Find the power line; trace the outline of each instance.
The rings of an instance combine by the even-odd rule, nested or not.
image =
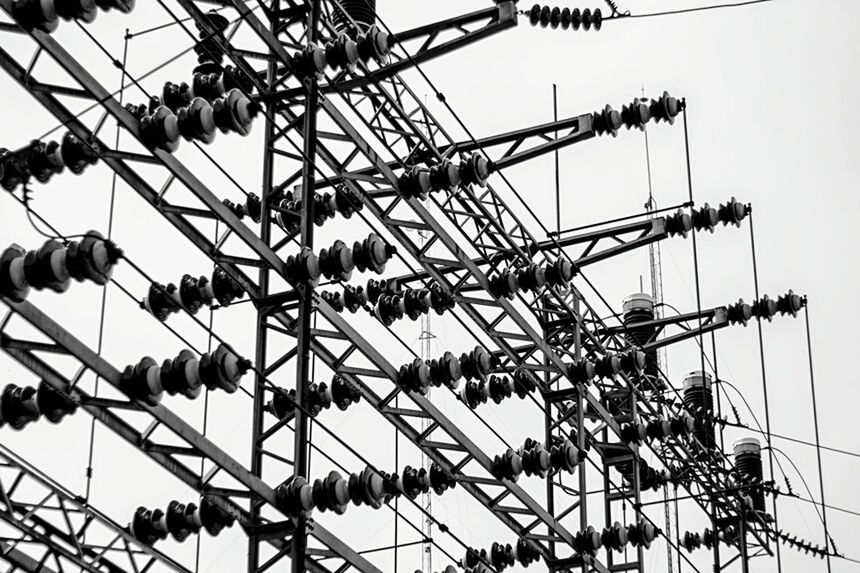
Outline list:
[[[624,13],[616,13],[605,20],[614,20],[632,18],[645,18],[685,14],[729,8],[739,8],[774,1],[772,0],[750,0],[737,3],[728,3],[713,5],[690,8],[649,13],[638,14]]]

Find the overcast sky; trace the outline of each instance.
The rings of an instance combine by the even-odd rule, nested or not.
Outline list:
[[[665,90],[687,98],[695,201],[715,205],[734,196],[753,205],[761,292],[775,297],[791,289],[809,296],[822,444],[860,452],[854,421],[858,397],[853,362],[858,344],[856,295],[858,244],[853,234],[860,212],[856,193],[860,137],[855,129],[858,3],[845,0],[779,0],[761,5],[669,17],[607,22],[600,33],[534,29],[521,17],[520,26],[421,67],[474,134],[484,136],[551,120],[553,83],[557,84],[561,118],[627,103],[642,93],[655,98]],[[561,152],[562,227],[571,227],[641,211],[648,194],[643,135],[629,132],[580,144]],[[103,429],[97,430],[93,504],[124,524],[138,505],[164,508],[171,499],[193,501],[194,493]],[[772,432],[804,440],[814,439],[803,317],[763,325]],[[121,181],[117,186],[113,236],[135,262],[161,282],[178,282],[183,273],[207,274],[210,264]],[[66,234],[107,228],[111,175],[101,164],[79,177],[66,173],[34,188],[34,209]],[[57,428],[42,422],[19,433],[0,429],[0,440],[78,493],[83,491],[90,418],[81,411]],[[706,308],[754,298],[748,220],[741,229],[725,228],[698,238],[702,303]],[[148,354],[161,361],[185,346],[114,287],[109,288],[103,355],[119,368]],[[765,424],[758,340],[754,324],[718,332],[718,364],[721,377],[736,385],[760,422]],[[650,127],[653,191],[660,206],[682,203],[687,197],[683,128],[681,123]],[[381,468],[394,469],[394,429],[364,404],[344,413],[328,411],[319,417]],[[435,501],[434,510],[458,537],[479,548],[514,536],[460,488]],[[37,293],[30,298],[92,347],[96,347],[101,290],[76,283],[67,294]],[[15,149],[56,126],[56,121],[3,75],[0,145]],[[207,434],[242,463],[249,463],[251,401],[246,395],[212,395]],[[260,192],[262,121],[247,139],[222,135],[206,150],[247,190]],[[622,297],[649,285],[648,252],[644,250],[595,266],[586,273],[617,311]],[[393,512],[351,508],[345,516],[320,516],[320,520],[359,550],[391,545],[394,533]],[[672,238],[662,244],[665,298],[682,312],[696,310],[691,241]],[[394,31],[490,6],[490,0],[429,2],[378,0],[380,16]],[[547,156],[505,173],[547,228],[555,225],[553,161]],[[188,36],[175,26],[129,40],[127,69],[136,78],[190,45]],[[140,3],[132,16],[103,15],[87,29],[119,58],[126,27],[135,32],[171,20],[158,3]],[[498,407],[486,406],[479,411],[511,444],[544,433],[538,410],[516,400]],[[823,459],[828,504],[860,512],[857,493],[858,459],[826,452]],[[106,87],[117,88],[120,74],[75,24],[64,23],[56,36]],[[238,527],[214,540],[204,536],[200,571],[228,572],[244,567],[246,538]],[[811,505],[784,498],[778,500],[781,528],[823,546],[821,523]],[[253,313],[242,305],[215,314],[215,329],[248,356],[253,356]],[[0,197],[0,244],[41,245],[18,203],[4,193]],[[186,142],[179,154],[219,196],[238,201],[243,195]],[[435,397],[443,411],[493,454],[505,447],[448,395]],[[476,343],[450,318],[434,319],[434,353],[469,350]],[[815,449],[777,440],[773,444],[794,462],[816,498],[819,494]],[[860,560],[853,538],[859,518],[830,510],[828,520],[839,551]],[[367,319],[354,320],[396,366],[411,359],[410,351]],[[667,368],[676,385],[700,363],[694,343],[671,348]],[[140,83],[156,94],[165,80],[189,81],[194,55],[186,55]],[[455,120],[436,103],[433,90],[413,72],[404,75],[455,138],[465,137]],[[318,245],[365,237],[369,228],[354,220],[348,225],[331,223],[318,233]],[[643,0],[618,3],[635,14],[706,4],[695,0]],[[203,403],[172,397],[164,403],[202,430]],[[824,571],[824,565],[783,548],[783,572]],[[186,317],[173,317],[170,322],[198,348],[206,348],[207,335]],[[38,381],[8,358],[0,357],[3,382],[34,384]],[[317,431],[320,446],[354,472],[363,464]],[[3,35],[3,47],[25,63],[34,50],[31,40]],[[148,283],[126,266],[117,269],[116,279],[141,298]],[[193,568],[194,541],[162,544],[166,552]],[[682,503],[680,530],[701,531],[709,522]],[[543,233],[501,181],[491,180],[540,239]],[[67,82],[44,54],[33,74],[41,81]],[[664,542],[645,553],[649,571],[667,571]],[[777,454],[795,491],[808,498],[803,480],[781,454]],[[399,554],[398,571],[415,571],[421,561],[412,547]],[[399,465],[421,463],[417,448],[400,440]],[[266,480],[273,487],[291,471],[268,461]],[[418,329],[407,321],[395,329],[416,351]],[[754,424],[753,417],[734,390],[727,390],[744,423]],[[436,534],[440,546],[459,558],[463,551],[448,535]],[[758,573],[776,571],[775,559],[757,558],[750,569]],[[392,551],[371,557],[384,572],[394,570]],[[164,182],[163,172],[139,168],[157,189]],[[292,365],[275,380],[289,389],[295,383]],[[602,509],[593,502],[589,523],[605,526]],[[322,477],[330,465],[315,455],[312,474]],[[542,482],[523,483],[538,500],[544,497]],[[702,551],[691,558],[701,572],[711,567]],[[836,559],[832,571],[856,571],[859,566]],[[398,533],[402,542],[417,538],[402,521]],[[260,49],[246,34],[239,33],[238,46]],[[273,353],[288,350],[288,339],[275,338]],[[292,435],[285,435],[277,445],[289,456]],[[143,102],[141,91],[128,90],[125,101]],[[91,128],[98,122],[99,110],[83,116]],[[451,561],[435,551],[434,569]],[[726,444],[750,433],[726,432]],[[101,137],[112,142],[113,126],[108,122]],[[418,524],[417,512],[407,506],[405,516]],[[94,381],[90,375],[81,383],[91,392]],[[658,507],[648,514],[662,524]],[[319,381],[331,375],[319,365]],[[75,111],[86,105],[67,100]],[[778,468],[776,482],[786,486]]]

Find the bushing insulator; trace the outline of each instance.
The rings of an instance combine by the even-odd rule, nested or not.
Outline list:
[[[398,385],[403,389],[421,394],[426,395],[431,382],[430,377],[430,367],[423,361],[419,358],[415,358],[411,364],[400,366],[398,380]]]
[[[754,510],[763,514],[766,510],[765,493],[762,485],[764,477],[760,442],[755,438],[743,438],[734,443],[733,449],[734,457],[734,468],[737,479],[742,485],[756,487],[749,487],[745,492],[752,498]]]
[[[686,238],[688,233],[693,229],[693,219],[689,214],[681,211],[679,211],[671,215],[665,216],[665,225],[667,233],[671,236],[679,236]]]
[[[133,399],[139,400],[151,406],[155,406],[161,401],[164,390],[161,384],[160,369],[155,360],[150,357],[145,357],[136,364],[126,366],[121,375],[120,384],[121,390]]]
[[[59,18],[54,0],[15,0],[12,11],[12,16],[22,27],[28,30],[37,29],[49,34],[55,31],[59,25]]]
[[[641,520],[638,524],[628,525],[628,534],[630,542],[636,547],[641,546],[647,549],[660,533],[660,529],[651,523]]]
[[[24,271],[24,260],[27,252],[19,246],[14,244],[4,250],[0,256],[0,295],[7,297],[16,302],[20,302],[26,299],[27,295],[29,294],[30,286],[27,282]]]
[[[431,298],[431,306],[437,315],[442,315],[444,312],[455,309],[456,304],[453,297],[444,290],[442,286],[437,283],[433,283],[429,287]]]
[[[547,283],[546,273],[543,268],[536,264],[532,263],[529,266],[518,271],[517,276],[519,287],[523,290],[535,293],[539,292]]]
[[[490,293],[497,298],[505,298],[512,300],[519,291],[520,287],[519,281],[516,273],[509,268],[505,268],[489,280]]]
[[[402,296],[398,295],[383,295],[378,300],[373,311],[374,315],[386,326],[390,326],[395,322],[402,319],[405,315],[406,310],[404,301]]]
[[[494,364],[494,360],[487,350],[480,346],[477,346],[467,354],[463,353],[460,358],[460,364],[463,376],[468,380],[476,379],[485,380],[490,373]]]
[[[459,173],[462,183],[467,184],[475,184],[484,186],[491,172],[491,164],[485,157],[474,152],[469,158],[461,162],[459,168]]]
[[[478,406],[487,402],[489,395],[488,385],[482,381],[467,381],[460,390],[459,394],[462,400],[470,409],[475,410]]]
[[[214,117],[214,109],[207,101],[202,98],[196,97],[187,106],[179,108],[177,114],[178,129],[183,138],[189,141],[196,140],[208,144],[214,142],[217,132],[217,128]]]
[[[491,375],[486,385],[488,393],[488,397],[496,404],[500,404],[504,400],[513,396],[514,392],[514,381],[510,378],[501,376]]]
[[[430,168],[429,174],[432,191],[437,191],[450,190],[456,188],[462,181],[459,167],[448,160],[444,160]]]
[[[800,310],[806,306],[806,299],[790,290],[789,292],[778,297],[777,302],[777,308],[781,315],[789,315],[793,317],[796,317]]]
[[[291,58],[291,69],[297,78],[304,80],[313,77],[321,77],[327,65],[326,56],[326,50],[312,43],[306,46],[300,51],[295,52]]]
[[[609,134],[616,138],[619,128],[623,125],[620,113],[608,105],[601,111],[597,111],[592,114],[592,128],[597,135]]]
[[[707,203],[705,203],[701,208],[693,209],[693,213],[692,217],[695,229],[698,231],[706,231],[712,233],[719,223],[719,216],[718,211]]]
[[[652,99],[650,103],[651,116],[658,122],[665,121],[671,125],[677,116],[683,109],[683,104],[679,100],[672,96],[665,90],[661,97],[656,100]]]
[[[391,51],[393,42],[390,35],[375,25],[371,25],[367,31],[358,35],[357,41],[359,54],[362,60],[366,62],[371,59],[382,62],[387,58]]]
[[[189,105],[196,94],[192,90],[191,86],[184,82],[178,84],[168,81],[163,85],[161,96],[161,103],[175,113],[181,108]]]
[[[602,538],[601,533],[597,531],[590,525],[586,530],[577,533],[574,540],[574,548],[579,554],[596,555],[602,545]]]
[[[586,359],[582,359],[577,362],[569,364],[568,369],[568,375],[573,382],[578,383],[585,384],[593,380],[597,374],[595,363]]]
[[[325,58],[329,66],[335,69],[354,70],[359,60],[358,44],[345,34],[340,34],[336,40],[326,43],[324,48],[325,52]]]
[[[206,353],[201,357],[199,367],[199,375],[204,385],[211,390],[220,389],[231,394],[238,390],[242,377],[250,370],[251,364],[249,360],[239,357],[222,343],[213,353]]]
[[[63,418],[76,412],[78,405],[70,396],[60,392],[44,381],[41,380],[37,388],[36,397],[37,406],[40,413],[43,416],[52,424],[58,424]]]
[[[580,457],[578,448],[569,440],[563,440],[552,446],[550,452],[552,467],[558,471],[565,471],[572,474],[580,462]]]
[[[235,521],[234,517],[222,509],[207,498],[201,498],[197,513],[199,522],[209,535],[213,536],[218,536],[223,529],[232,527]]]
[[[524,370],[517,370],[512,374],[513,388],[514,391],[520,399],[524,399],[529,395],[533,393],[537,390],[537,385],[532,377]]]
[[[547,282],[554,287],[566,287],[575,275],[575,269],[573,263],[566,258],[559,258],[551,263],[547,263],[544,270]]]
[[[202,381],[200,377],[199,362],[191,351],[187,349],[182,349],[176,358],[164,360],[160,370],[161,387],[170,395],[182,394],[190,399],[196,398],[202,392]]]
[[[420,316],[428,314],[432,303],[431,294],[428,289],[409,289],[404,294],[404,302],[406,314],[413,321],[418,320]]]
[[[161,509],[149,510],[143,507],[138,507],[129,526],[129,532],[135,539],[144,544],[151,546],[156,542],[167,538],[169,532],[167,526],[165,513]]]
[[[742,298],[738,302],[728,306],[727,311],[727,317],[730,324],[739,324],[746,326],[752,317],[752,311],[751,306],[745,303]]]
[[[72,241],[67,245],[66,260],[67,269],[71,277],[80,282],[87,280],[103,286],[111,279],[113,268],[124,254],[112,241],[105,239],[99,232],[90,230],[80,242]]]
[[[359,272],[364,272],[369,270],[377,274],[381,274],[385,271],[386,265],[391,258],[396,254],[397,250],[393,245],[388,244],[380,237],[372,232],[368,237],[361,242],[356,241],[353,246],[353,258],[355,265]]]
[[[644,442],[645,438],[647,437],[647,433],[645,425],[637,422],[633,422],[624,425],[621,430],[621,437],[626,443],[639,445]]]
[[[178,118],[167,106],[159,106],[150,114],[144,115],[140,121],[140,134],[143,141],[148,146],[161,149],[170,153],[175,152],[179,147],[181,134],[180,133],[178,123]]]
[[[760,319],[766,320],[770,322],[777,313],[778,311],[778,305],[777,301],[772,299],[766,294],[758,300],[754,302],[751,306],[752,315]]]
[[[149,288],[146,297],[140,305],[156,318],[164,323],[171,314],[180,312],[182,307],[178,289],[175,284],[169,283],[165,285],[157,283],[152,283]]]
[[[285,267],[287,279],[292,282],[303,283],[310,283],[315,286],[318,282],[321,275],[321,271],[318,257],[313,252],[309,247],[303,247],[298,255],[291,255],[287,258]]]
[[[196,505],[192,503],[186,504],[173,500],[169,504],[165,513],[165,522],[169,533],[177,542],[183,542],[187,537],[193,533],[198,533],[201,527]]]
[[[251,131],[254,119],[260,110],[260,105],[251,100],[238,89],[232,89],[222,97],[215,100],[212,105],[215,124],[223,133],[234,132],[244,136],[248,135]]]
[[[445,352],[441,358],[433,359],[430,363],[430,375],[434,386],[439,387],[444,385],[454,390],[458,387],[460,379],[463,375],[461,363],[453,353],[449,352]]]
[[[399,285],[395,279],[390,280],[384,279],[379,280],[373,279],[368,279],[366,287],[367,298],[371,304],[376,304],[381,296],[386,295],[395,295],[402,294]]]
[[[744,204],[739,202],[733,197],[725,204],[720,204],[718,211],[719,220],[722,222],[724,226],[733,225],[740,228],[741,222],[749,215],[750,209]]]
[[[368,302],[367,292],[361,287],[355,287],[351,285],[345,285],[343,295],[344,305],[352,314],[356,313],[359,309],[364,307]]]
[[[96,164],[99,158],[98,149],[98,144],[94,142],[89,144],[84,143],[71,132],[67,132],[62,139],[60,146],[60,151],[64,163],[73,174],[80,174],[87,166]]]
[[[61,145],[54,141],[45,143],[35,140],[24,150],[23,155],[29,171],[35,179],[41,183],[46,183],[56,174],[60,173],[64,170],[65,164],[62,156]]]
[[[20,430],[30,423],[39,420],[40,412],[37,397],[37,390],[30,386],[20,387],[13,384],[7,384],[0,395],[0,426],[7,424],[15,430]]]
[[[601,534],[601,541],[603,546],[609,550],[614,550],[621,553],[629,541],[627,528],[616,521],[611,527],[604,528]]]
[[[416,198],[422,200],[426,200],[431,192],[432,186],[430,176],[430,171],[420,166],[413,166],[404,172],[398,179],[398,190],[405,198]]]
[[[49,289],[61,294],[68,289],[71,279],[66,262],[67,251],[62,244],[55,240],[47,240],[39,250],[27,252],[24,257],[23,266],[24,277],[28,285],[37,290]]]
[[[322,480],[318,479],[314,481],[312,492],[312,496],[315,507],[321,512],[330,511],[340,515],[344,514],[350,500],[347,480],[346,482],[337,471],[331,471],[326,478]]]
[[[337,240],[331,247],[321,250],[319,254],[319,263],[321,272],[323,276],[330,280],[347,281],[351,278],[355,265],[352,252],[346,244],[342,240]]]
[[[302,515],[308,516],[314,507],[313,488],[302,476],[296,476],[279,485],[275,490],[276,501],[277,507],[286,513],[293,516]]]
[[[602,378],[612,378],[621,372],[621,360],[619,356],[614,354],[609,354],[597,359],[594,364],[596,375]]]
[[[651,118],[650,110],[648,104],[638,99],[629,104],[622,106],[621,119],[624,125],[628,129],[636,129],[643,130]]]
[[[523,472],[523,463],[522,459],[514,450],[509,448],[504,454],[495,456],[491,465],[491,471],[494,477],[500,480],[505,479],[515,483]]]
[[[236,281],[221,267],[216,267],[213,272],[212,276],[211,287],[212,294],[220,306],[227,306],[231,304],[236,300],[242,299],[245,296],[245,292],[241,285]]]
[[[377,473],[370,468],[366,468],[358,474],[354,473],[350,475],[348,482],[348,488],[349,496],[354,505],[358,506],[363,505],[367,505],[375,509],[381,509],[385,495],[383,478]]]

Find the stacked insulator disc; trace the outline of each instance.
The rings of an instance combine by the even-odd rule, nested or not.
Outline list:
[[[41,381],[36,389],[30,386],[23,387],[12,384],[6,385],[0,393],[0,427],[7,425],[15,430],[19,430],[43,417],[53,424],[57,424],[65,417],[74,413],[77,408],[77,403],[68,396],[56,390],[45,381]]]
[[[151,510],[141,506],[136,510],[129,527],[129,531],[134,538],[146,545],[152,545],[158,541],[166,539],[169,535],[179,542],[185,541],[190,535],[199,533],[201,529],[205,529],[211,536],[218,536],[223,529],[231,527],[235,521],[233,517],[207,498],[202,498],[199,505],[192,503],[184,504],[174,500],[168,506],[166,510],[157,509]]]
[[[573,9],[567,8],[552,7],[545,5],[535,4],[527,13],[531,26],[539,25],[543,28],[550,27],[554,29],[560,28],[564,30],[571,29],[575,31],[582,29],[587,31],[593,28],[596,32],[602,28],[603,16],[599,7],[593,10],[587,8],[581,11],[578,7]]]

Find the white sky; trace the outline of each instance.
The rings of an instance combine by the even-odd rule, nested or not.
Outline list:
[[[852,421],[858,397],[851,360],[860,339],[851,325],[858,317],[854,297],[858,248],[852,232],[860,210],[856,195],[860,140],[850,121],[856,108],[854,71],[860,48],[854,34],[860,6],[846,0],[814,3],[783,0],[752,7],[662,18],[608,22],[601,33],[532,29],[524,18],[519,27],[422,67],[476,136],[500,132],[551,120],[551,83],[558,84],[561,118],[626,103],[641,92],[654,97],[665,90],[688,99],[695,199],[715,204],[734,196],[754,206],[761,291],[775,297],[790,289],[809,295],[822,443],[860,452]],[[637,212],[648,197],[642,134],[622,132],[616,140],[596,139],[562,152],[563,227]],[[193,500],[192,492],[100,428],[97,434],[93,503],[119,522],[126,522],[136,506],[165,507],[170,499]],[[813,434],[803,320],[778,319],[764,327],[772,429],[776,433],[811,441]],[[210,265],[126,185],[118,184],[115,239],[139,265],[163,282],[177,282],[183,273],[205,274]],[[66,173],[35,189],[35,209],[67,234],[106,226],[111,174],[102,164],[79,177]],[[81,412],[57,428],[41,422],[18,434],[4,427],[0,439],[74,490],[82,491],[90,418]],[[753,297],[748,225],[720,230],[699,240],[703,305],[713,306]],[[114,288],[109,290],[104,355],[118,368],[148,354],[160,360],[176,353],[183,345]],[[764,415],[756,335],[754,325],[721,331],[717,336],[720,374],[739,388],[763,424]],[[393,429],[364,404],[345,413],[326,411],[320,421],[349,438],[374,464],[393,470]],[[681,203],[687,195],[682,126],[651,128],[654,195],[661,206]],[[434,509],[456,534],[477,547],[514,537],[460,489],[435,502]],[[56,122],[3,75],[0,144],[14,149],[55,126]],[[39,292],[30,298],[94,348],[101,291],[76,283],[65,296]],[[215,442],[247,464],[251,400],[238,395],[213,395],[208,430]],[[350,509],[345,517],[322,516],[320,520],[359,550],[387,545],[393,541],[392,512]],[[262,122],[248,139],[221,135],[208,151],[248,189],[259,192]],[[672,239],[662,244],[665,299],[683,311],[696,309],[690,240]],[[594,267],[586,273],[615,307],[649,275],[646,249]],[[490,1],[428,2],[379,0],[380,15],[396,31],[486,6]],[[555,225],[552,161],[549,156],[512,170],[507,175],[547,226]],[[130,40],[128,68],[136,77],[189,45],[188,37],[174,27]],[[140,3],[132,17],[102,15],[88,30],[119,56],[125,27],[138,31],[170,20],[158,3]],[[860,463],[856,458],[823,454],[828,503],[860,511],[855,485]],[[486,406],[479,411],[513,444],[544,431],[536,410],[516,401],[497,408]],[[245,536],[237,527],[214,539],[204,537],[201,571],[233,571],[244,566]],[[119,82],[116,70],[75,25],[64,23],[56,36],[111,90]],[[15,242],[32,249],[42,244],[14,199],[0,194],[0,246]],[[254,324],[249,307],[240,306],[216,314],[215,329],[251,357]],[[790,533],[823,544],[821,525],[810,505],[780,499],[780,526]],[[242,196],[186,143],[179,153],[219,195],[237,200]],[[475,344],[450,319],[436,320],[434,352],[466,350]],[[470,413],[446,397],[438,397],[442,410],[494,453],[505,449],[479,429]],[[775,442],[797,465],[817,498],[818,484],[813,448]],[[858,518],[829,511],[831,533],[841,551],[860,559],[851,542]],[[186,56],[141,83],[154,94],[165,80],[189,80],[194,57]],[[669,371],[677,383],[699,363],[692,342],[669,351]],[[368,229],[355,221],[346,226],[332,223],[319,233],[319,245],[366,236]],[[408,352],[365,320],[357,320],[395,365],[408,360]],[[638,13],[706,4],[692,0],[621,1],[622,8]],[[407,74],[414,91],[427,96],[440,121],[458,138],[463,137],[454,120],[436,106],[432,91],[413,73]],[[201,429],[202,403],[168,398],[165,403]],[[825,565],[783,550],[784,572],[822,571]],[[35,384],[35,379],[7,358],[0,358],[4,382]],[[3,36],[3,47],[26,62],[33,50],[30,39]],[[201,348],[207,336],[184,316],[170,322]],[[147,283],[128,268],[119,268],[116,279],[142,297]],[[666,571],[665,546],[661,541],[646,556],[649,571]],[[193,566],[194,542],[163,545],[163,549]],[[705,519],[682,505],[681,531],[705,528]],[[323,438],[326,450],[356,472],[362,464]],[[408,549],[399,555],[399,571],[412,571],[420,565],[418,552]],[[44,54],[34,76],[63,82]],[[414,446],[404,444],[399,465],[420,463]],[[268,465],[266,481],[274,486],[289,470]],[[774,560],[756,559],[751,569],[758,573],[776,571]],[[795,470],[783,462],[794,490],[808,497]],[[418,330],[407,321],[396,328],[405,340],[414,341]],[[390,551],[373,558],[384,571],[394,570]],[[544,484],[523,479],[528,490],[541,500]],[[461,550],[441,533],[439,543],[460,558]],[[692,558],[701,572],[710,568],[704,551]],[[746,423],[752,418],[735,394],[730,394]],[[858,566],[836,560],[833,571],[855,571]],[[603,527],[602,509],[593,508],[590,523]],[[288,388],[294,381],[291,367],[277,381]],[[329,468],[315,457],[313,474],[321,477]],[[439,570],[449,562],[437,553],[433,554]],[[416,537],[401,523],[401,540]],[[84,116],[91,127],[99,119],[97,112]],[[102,137],[111,141],[113,128],[108,122]],[[164,179],[153,171],[152,185],[158,188]],[[281,446],[289,456],[291,436]],[[728,443],[743,433],[726,433]],[[659,509],[648,514],[662,522]]]

